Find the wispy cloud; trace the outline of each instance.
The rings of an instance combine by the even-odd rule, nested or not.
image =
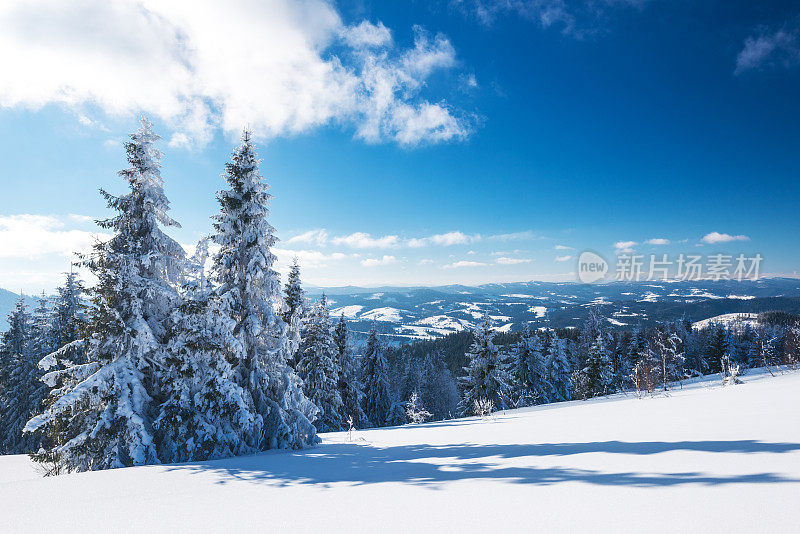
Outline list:
[[[750,70],[779,66],[788,67],[800,65],[800,30],[796,29],[789,30],[781,29],[776,31],[767,32],[763,31],[757,35],[748,37],[745,41],[743,48],[737,56],[735,72],[738,75]]]
[[[492,25],[499,16],[515,15],[533,22],[544,29],[557,28],[562,34],[579,39],[595,34],[603,29],[606,21],[613,15],[614,11],[623,8],[632,8],[641,9],[649,0],[608,0],[597,2],[567,2],[563,0],[451,0],[452,4],[485,25]]]
[[[512,265],[530,263],[534,260],[533,259],[517,258],[501,257],[497,257],[495,263],[502,265]]]
[[[664,245],[668,245],[670,244],[670,240],[665,238],[653,238],[646,240],[644,243],[648,245],[660,246]]]
[[[747,241],[751,238],[745,235],[731,235],[726,233],[712,232],[706,235],[700,240],[707,244],[714,244],[731,242],[738,241]]]
[[[503,234],[498,234],[489,236],[489,239],[503,241],[526,240],[532,240],[540,238],[537,234],[530,230],[523,231]]]
[[[79,110],[91,105],[111,116],[143,112],[159,118],[176,130],[170,142],[174,146],[204,145],[218,128],[233,134],[248,124],[260,138],[304,133],[327,125],[342,125],[368,143],[393,142],[406,146],[463,139],[469,135],[475,120],[447,104],[444,93],[421,96],[431,75],[457,68],[458,60],[452,42],[442,34],[432,35],[420,27],[413,27],[413,43],[406,47],[398,45],[385,25],[364,20],[347,25],[332,2],[325,0],[272,0],[226,3],[183,0],[160,2],[85,0],[65,8],[60,0],[7,0],[0,5],[0,48],[3,52],[0,85],[0,106],[36,109],[55,102]],[[98,123],[84,114],[78,117],[78,122],[95,128]],[[136,80],[159,80],[144,86]]]
[[[559,256],[554,259],[555,262],[566,262],[572,259],[574,257],[571,255],[562,255],[564,256]]]
[[[564,251],[569,250],[574,250],[574,247],[573,247],[562,245],[559,244],[554,247],[554,250]]]
[[[363,249],[377,248],[380,249],[397,247],[401,243],[397,235],[388,235],[374,238],[371,234],[362,232],[357,232],[346,236],[335,237],[330,241],[334,244],[348,246],[352,248]]]
[[[407,241],[407,246],[414,248],[419,248],[431,245],[444,246],[461,245],[475,243],[481,241],[481,237],[479,234],[471,235],[458,231],[447,232],[447,233],[431,235],[432,236],[417,238],[412,238]]]
[[[319,269],[327,267],[333,262],[339,262],[351,258],[358,257],[355,255],[349,255],[341,252],[325,253],[320,251],[310,250],[294,250],[279,248],[273,248],[272,250],[278,258],[279,268],[284,268],[290,265],[296,257],[302,269]]]
[[[326,230],[322,229],[314,229],[293,237],[287,240],[285,244],[315,244],[319,246],[325,245],[328,240],[328,234]]]
[[[633,247],[635,247],[638,243],[634,241],[619,241],[614,244],[615,252],[618,254],[623,253],[628,254],[634,251]]]
[[[366,267],[371,267],[391,265],[392,264],[397,263],[397,259],[393,256],[389,255],[385,255],[381,258],[368,258],[361,261],[361,264]]]
[[[443,265],[442,268],[447,269],[461,268],[480,267],[485,266],[488,264],[480,262],[470,261],[460,260],[462,261],[457,261],[450,264]]]

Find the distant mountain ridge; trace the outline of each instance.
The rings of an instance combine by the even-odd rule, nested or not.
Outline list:
[[[528,325],[535,328],[547,325],[558,327],[578,326],[586,317],[589,307],[598,306],[612,327],[629,328],[655,321],[673,320],[685,315],[694,321],[729,313],[754,313],[771,310],[800,312],[800,280],[789,278],[770,278],[756,281],[730,281],[613,282],[601,284],[546,282],[495,283],[476,286],[452,285],[429,287],[408,287],[386,286],[367,288],[352,286],[327,288],[307,287],[307,295],[313,300],[325,292],[334,315],[343,314],[357,335],[366,332],[374,323],[381,334],[397,342],[412,339],[434,338],[471,328],[486,314],[498,331],[516,331]]]
[[[541,282],[493,283],[476,286],[457,285],[431,286],[329,287],[305,286],[308,297],[315,301],[325,292],[334,316],[344,315],[358,340],[375,324],[378,331],[390,342],[435,338],[472,328],[484,315],[488,315],[497,331],[517,331],[528,325],[535,328],[546,326],[565,327],[577,326],[585,319],[589,307],[598,306],[611,327],[630,328],[656,321],[673,320],[685,315],[696,322],[723,314],[754,313],[775,310],[800,313],[800,279],[786,278],[766,278],[756,281],[613,282],[601,284],[583,284],[575,282]],[[6,329],[6,318],[19,296],[10,291],[0,289],[0,329]],[[25,297],[30,305],[35,305],[36,297]]]

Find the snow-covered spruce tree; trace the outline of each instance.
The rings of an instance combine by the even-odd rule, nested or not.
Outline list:
[[[428,353],[423,357],[421,368],[421,383],[419,391],[426,408],[432,412],[432,418],[439,419],[452,418],[458,411],[460,400],[460,395],[456,381],[447,367],[441,354],[434,354]]]
[[[208,257],[208,238],[199,242],[195,253],[187,263],[182,294],[183,300],[172,313],[163,366],[160,375],[162,379],[159,412],[154,422],[155,435],[159,458],[163,462],[180,462],[224,457],[254,452],[257,440],[255,418],[247,393],[235,382],[231,363],[236,361],[240,352],[239,342],[233,334],[232,320],[221,309],[219,299],[207,282],[205,275],[205,264]]]
[[[55,339],[53,326],[54,322],[54,316],[49,299],[44,292],[37,300],[37,305],[34,309],[31,315],[30,328],[30,353],[36,362],[56,349],[58,346]]]
[[[565,401],[570,400],[571,382],[571,378],[572,368],[570,363],[565,345],[566,341],[555,337],[551,340],[551,345],[547,360],[547,370],[548,382],[551,388],[549,397],[551,402],[558,401]]]
[[[355,428],[365,428],[370,424],[363,410],[364,394],[360,376],[360,369],[349,340],[349,331],[343,313],[335,326],[333,337],[340,370],[338,388],[343,404],[343,412],[346,418],[352,418],[352,423]]]
[[[387,418],[390,414],[392,403],[390,395],[387,361],[382,349],[374,324],[370,331],[362,361],[362,379],[364,386],[364,411],[372,426],[383,426],[387,424]]]
[[[488,316],[484,316],[483,320],[478,324],[474,331],[474,340],[466,355],[470,364],[464,368],[467,373],[461,380],[463,387],[463,392],[461,408],[463,414],[468,415],[472,413],[476,400],[484,399],[492,402],[494,409],[499,410],[506,409],[509,405],[507,394],[509,381],[503,366],[498,348],[493,343],[494,334],[492,332]]]
[[[249,131],[244,131],[241,146],[235,149],[224,176],[229,188],[218,193],[221,212],[214,217],[214,242],[221,248],[214,258],[213,272],[223,310],[234,321],[233,332],[241,346],[241,354],[233,363],[235,380],[250,395],[257,418],[255,423],[261,429],[257,440],[251,445],[259,449],[300,448],[318,443],[319,439],[311,422],[316,411],[303,395],[300,380],[288,364],[291,352],[286,323],[275,313],[281,296],[278,273],[272,268],[276,258],[271,250],[277,240],[268,219],[268,203],[271,196],[258,168],[259,164]]]
[[[290,269],[284,289],[282,313],[281,315],[284,321],[288,326],[288,333],[291,357],[289,361],[290,365],[295,367],[297,362],[297,357],[296,353],[300,345],[301,333],[306,306],[305,295],[301,285],[299,264],[295,257]]]
[[[585,377],[589,396],[595,396],[610,394],[614,378],[610,352],[606,344],[606,340],[604,336],[598,335],[594,342],[590,345],[585,365],[582,372]]]
[[[37,360],[32,351],[31,320],[23,297],[20,297],[8,318],[9,327],[0,340],[0,454],[15,454],[37,450],[42,438],[41,433],[33,434],[23,434],[23,429],[28,419],[40,410],[41,401],[45,392],[39,378],[42,374],[37,367]]]
[[[321,410],[313,424],[321,432],[339,431],[347,428],[343,402],[338,388],[341,372],[336,346],[331,328],[329,312],[324,294],[320,301],[312,307],[305,320],[298,358],[297,371],[303,382],[303,392]]]
[[[164,192],[159,163],[161,154],[153,145],[159,139],[146,119],[142,119],[140,128],[125,146],[130,167],[119,172],[131,190],[119,198],[101,190],[109,205],[118,214],[98,224],[114,233],[109,240],[97,243],[85,264],[99,280],[92,292],[93,305],[85,348],[85,363],[48,373],[42,378],[50,385],[60,385],[52,393],[51,403],[45,411],[28,422],[26,431],[45,430],[54,443],[38,458],[59,463],[65,471],[85,471],[155,463],[159,462],[153,434],[153,420],[161,385],[158,373],[163,361],[162,349],[169,315],[176,302],[177,294],[174,288],[184,254],[179,244],[164,234],[158,225],[179,226],[167,214],[169,203]]]
[[[542,348],[542,341],[538,335],[527,326],[522,333],[520,340],[513,348],[513,360],[512,367],[514,388],[514,400],[516,406],[529,406],[537,404],[550,402],[550,396],[551,386],[548,382]]]
[[[55,348],[60,348],[83,338],[86,332],[87,320],[87,307],[84,298],[85,290],[82,282],[76,273],[71,270],[66,275],[65,283],[57,289],[58,293],[54,301],[52,327],[53,341]]]

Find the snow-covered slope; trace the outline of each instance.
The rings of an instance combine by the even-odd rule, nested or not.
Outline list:
[[[488,420],[467,419],[396,428],[357,432],[352,443],[345,433],[323,435],[324,444],[310,451],[271,454],[191,464],[143,467],[40,479],[25,456],[0,457],[0,530],[6,532],[460,532],[732,532],[790,532],[800,524],[797,496],[800,492],[800,372],[773,377],[750,372],[742,385],[723,388],[709,378],[662,396],[643,399],[623,396],[510,411]]]
[[[757,314],[753,313],[733,313],[729,314],[723,314],[693,323],[692,327],[695,329],[704,329],[709,327],[713,324],[719,324],[728,327],[730,327],[738,325],[742,327],[746,325],[753,326],[757,326]]]

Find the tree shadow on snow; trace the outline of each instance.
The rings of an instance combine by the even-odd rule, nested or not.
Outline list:
[[[746,483],[799,483],[800,479],[773,473],[730,475],[715,475],[698,472],[648,473],[624,472],[615,473],[564,467],[536,467],[536,457],[565,456],[588,453],[647,455],[675,451],[690,451],[720,453],[787,453],[800,450],[799,443],[768,443],[752,440],[732,441],[624,442],[617,441],[574,443],[498,445],[457,444],[437,446],[421,444],[380,448],[352,443],[326,444],[306,451],[259,455],[170,466],[169,470],[189,470],[199,473],[218,474],[221,485],[234,479],[282,486],[301,484],[327,485],[337,483],[358,485],[388,482],[397,482],[435,487],[449,481],[486,479],[503,480],[526,484],[549,485],[566,482],[581,482],[600,485],[618,485],[636,487],[672,486],[684,484],[716,485]],[[526,466],[498,465],[498,459],[526,459]]]

